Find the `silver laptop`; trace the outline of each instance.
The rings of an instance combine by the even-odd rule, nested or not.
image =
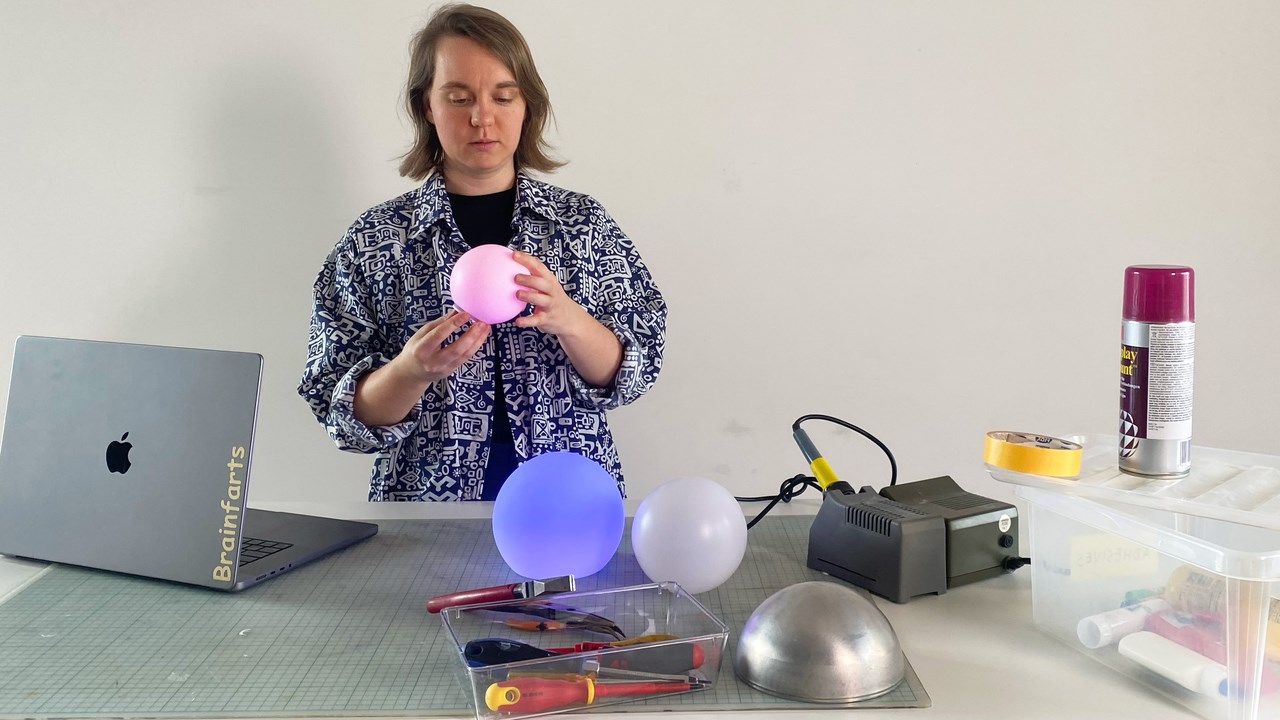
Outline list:
[[[235,591],[246,588],[376,534],[374,524],[246,508],[262,371],[262,356],[250,353],[25,336],[17,339],[0,455],[0,553]]]

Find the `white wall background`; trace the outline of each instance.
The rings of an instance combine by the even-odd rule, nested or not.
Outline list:
[[[666,369],[652,394],[611,415],[634,498],[675,475],[710,476],[739,494],[764,494],[806,466],[790,437],[791,420],[809,411],[834,414],[876,433],[896,452],[904,481],[948,473],[972,491],[1007,498],[1010,488],[990,479],[980,461],[984,431],[1110,432],[1117,426],[1119,316],[1123,267],[1136,262],[1186,263],[1198,270],[1196,444],[1280,454],[1280,384],[1275,380],[1280,282],[1280,4],[1273,2],[818,2],[536,0],[488,3],[523,29],[550,89],[558,124],[553,140],[570,165],[550,179],[599,198],[637,243],[671,305]],[[257,351],[267,360],[254,483],[257,500],[362,500],[370,458],[337,452],[294,390],[304,360],[312,282],[323,258],[358,212],[411,187],[394,169],[410,138],[400,101],[409,38],[430,12],[428,2],[2,0],[0,24],[0,342],[35,334]],[[816,423],[809,430],[844,480],[880,487],[888,467],[875,448],[849,431]],[[0,392],[7,391],[12,351],[0,351]]]

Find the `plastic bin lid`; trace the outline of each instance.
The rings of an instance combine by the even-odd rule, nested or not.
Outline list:
[[[1280,457],[1196,446],[1192,447],[1192,467],[1188,475],[1180,478],[1149,478],[1122,473],[1117,465],[1118,441],[1117,435],[1072,435],[1064,438],[1084,445],[1080,474],[1070,479],[1023,473],[987,464],[990,474],[998,481],[1100,500],[1115,504],[1154,509],[1191,517],[1199,517],[1280,531]]]
[[[1113,535],[1152,549],[1166,557],[1194,565],[1217,574],[1253,582],[1280,582],[1280,457],[1205,448],[1192,448],[1192,471],[1184,478],[1145,478],[1121,473],[1117,467],[1118,449],[1116,436],[1080,435],[1065,438],[1084,446],[1080,475],[1074,478],[1058,478],[1021,473],[987,465],[994,478],[1017,485],[1017,494],[1039,508],[1107,534]],[[1042,540],[1053,544],[1063,539],[1049,537]]]

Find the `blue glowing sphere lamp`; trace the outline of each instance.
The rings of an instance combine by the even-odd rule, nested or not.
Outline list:
[[[493,535],[500,554],[510,569],[522,577],[534,579],[571,575],[581,579],[600,571],[615,554],[623,534],[625,515],[623,500],[613,476],[594,460],[573,452],[553,450],[524,461],[505,481],[494,502],[492,519]]]

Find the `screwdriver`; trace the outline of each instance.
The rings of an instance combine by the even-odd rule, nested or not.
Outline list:
[[[632,670],[601,667],[598,661],[588,659],[570,667],[541,665],[527,668],[513,668],[507,671],[505,678],[501,678],[495,672],[495,679],[512,679],[523,677],[535,677],[562,680],[580,680],[585,677],[601,682],[623,681],[632,682],[694,682],[702,679],[688,673],[651,673]]]
[[[487,638],[470,641],[464,646],[464,654],[470,666],[477,667],[550,657],[554,655],[576,653],[616,647],[621,647],[665,640],[677,639],[675,635],[653,634],[624,640],[608,642],[580,642],[568,647],[556,647],[545,649],[518,641],[504,638]],[[694,656],[699,660],[690,667],[699,667],[701,663],[701,648],[698,647]]]
[[[576,643],[570,647],[559,647],[549,648],[551,652],[564,653],[580,652],[642,644],[668,640],[677,640],[678,636],[667,634],[650,634],[622,640],[606,641],[585,641]]]
[[[579,705],[591,705],[601,698],[620,696],[647,695],[678,692],[705,687],[702,681],[648,682],[618,682],[600,683],[586,677],[580,680],[558,680],[527,677],[505,680],[491,684],[485,693],[485,703],[490,710],[508,713],[533,713]]]
[[[700,667],[705,659],[705,654],[701,646],[695,643],[681,643],[666,645],[637,645],[624,651],[604,652],[597,656],[602,667],[668,674],[678,674]],[[469,641],[464,647],[463,654],[469,666],[478,667],[552,657],[564,654],[597,649],[608,650],[612,647],[594,648],[587,643],[580,643],[571,647],[544,649],[517,641],[498,638],[487,638]]]

